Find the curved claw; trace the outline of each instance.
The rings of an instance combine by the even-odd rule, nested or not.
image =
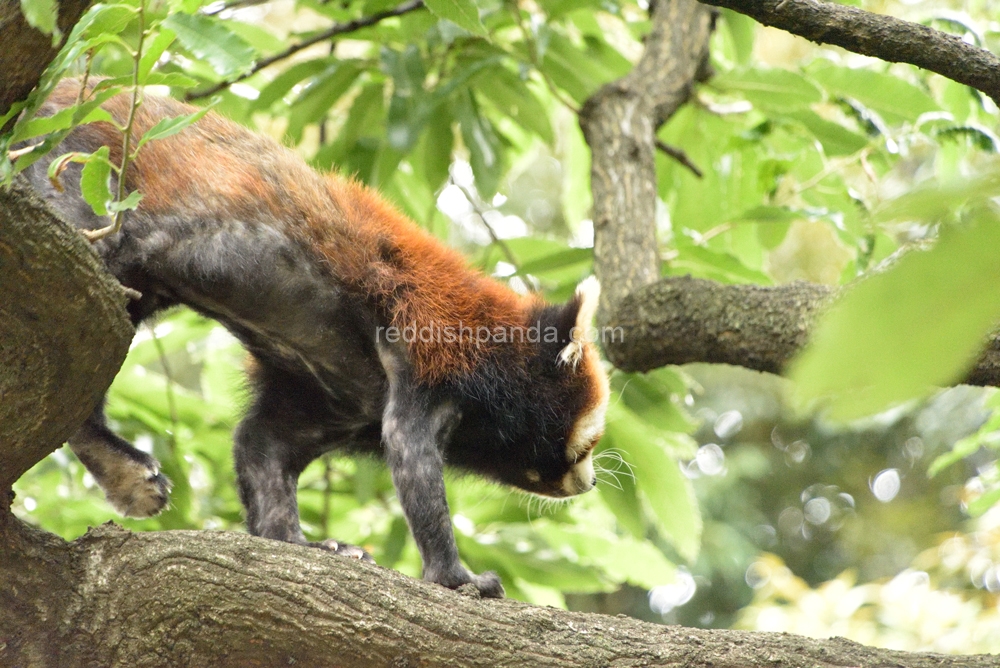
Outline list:
[[[374,564],[376,563],[372,556],[362,548],[357,546],[341,542],[334,539],[329,539],[319,542],[309,542],[310,546],[322,549],[344,557],[352,558]]]

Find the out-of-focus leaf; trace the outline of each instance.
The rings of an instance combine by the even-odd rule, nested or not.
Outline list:
[[[555,141],[546,110],[524,81],[504,67],[489,67],[479,78],[486,84],[477,89],[502,112],[526,129],[536,134],[550,145]]]
[[[987,333],[1000,321],[1000,273],[996,269],[996,248],[1000,247],[1000,221],[994,213],[980,212],[972,229],[944,228],[935,248],[927,252],[914,252],[902,258],[891,270],[868,278],[842,299],[821,320],[809,346],[793,362],[790,373],[800,397],[809,400],[827,398],[832,415],[841,418],[857,417],[880,411],[889,404],[921,396],[933,386],[949,385],[959,380],[983,345]]]
[[[783,115],[801,124],[822,144],[825,154],[830,157],[853,154],[867,146],[869,141],[867,137],[852,131],[837,123],[824,119],[811,110],[802,108],[790,111]]]
[[[57,46],[63,35],[57,26],[58,10],[57,3],[53,0],[20,0],[21,10],[28,24],[43,33],[51,35],[53,47]]]
[[[634,415],[618,404],[611,404],[609,408],[606,435],[610,435],[614,447],[623,452],[623,457],[632,465],[638,488],[644,495],[649,503],[659,531],[675,548],[684,559],[692,561],[696,558],[700,547],[701,517],[690,482],[681,472],[678,463],[668,455],[666,450],[649,436],[636,422]]]
[[[175,33],[178,41],[195,56],[205,60],[212,66],[219,77],[227,78],[241,74],[250,69],[257,56],[256,51],[222,22],[203,15],[176,13],[169,15],[162,24]]]
[[[740,94],[757,107],[784,111],[806,107],[821,100],[823,95],[817,86],[801,75],[784,69],[773,69],[752,68],[741,71],[734,71],[714,77],[711,81],[713,86],[724,92]]]
[[[260,94],[250,107],[255,110],[265,110],[269,108],[276,102],[285,97],[294,87],[307,78],[318,75],[333,64],[331,58],[318,58],[294,64],[282,72],[260,90]]]
[[[921,114],[940,110],[939,105],[925,92],[911,83],[890,74],[864,68],[853,68],[834,65],[829,60],[823,60],[808,69],[810,76],[833,94],[853,98],[882,115],[889,123],[897,123],[903,121],[915,122]]]
[[[478,9],[474,0],[425,0],[428,9],[438,17],[449,20],[472,33],[481,36],[486,35],[486,29],[480,19]]]
[[[756,22],[748,17],[732,10],[725,8],[721,10],[726,28],[730,35],[734,46],[737,63],[744,65],[748,64],[752,55],[756,31]]]
[[[456,116],[459,121],[465,146],[469,150],[471,163],[478,191],[483,197],[490,197],[495,193],[505,166],[503,148],[493,126],[486,117],[479,112],[471,91],[465,91],[459,94],[455,108]]]
[[[329,67],[320,75],[315,77],[292,105],[287,133],[297,142],[301,140],[303,128],[308,124],[322,121],[335,103],[350,87],[362,71],[354,61],[344,60]]]

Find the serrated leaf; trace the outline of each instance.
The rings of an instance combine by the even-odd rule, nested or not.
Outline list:
[[[174,32],[166,28],[159,28],[153,37],[144,43],[144,47],[138,70],[138,78],[140,83],[144,85],[151,85],[147,80],[152,70],[166,49],[172,44],[176,37]]]
[[[924,395],[934,386],[949,386],[960,379],[984,344],[986,335],[1000,320],[1000,273],[996,269],[996,248],[1000,247],[1000,220],[996,215],[980,212],[972,229],[943,228],[938,244],[929,252],[914,252],[902,258],[892,269],[866,279],[823,316],[808,347],[792,362],[789,375],[796,383],[796,391],[804,400],[826,399],[834,418],[853,418],[878,412],[891,404]]]
[[[478,8],[473,0],[425,0],[426,7],[434,14],[443,19],[449,20],[476,35],[485,36],[487,32],[485,27],[480,20]]]
[[[256,51],[240,37],[233,32],[222,22],[202,15],[177,13],[169,15],[162,24],[174,32],[178,41],[195,56],[208,62],[220,77],[227,78],[244,73],[252,67],[257,56]]]
[[[135,151],[139,151],[145,144],[151,141],[168,137],[177,134],[197,121],[205,115],[211,109],[212,104],[195,112],[177,117],[161,119],[152,127],[143,134],[136,146]]]
[[[103,146],[92,154],[85,162],[82,170],[80,184],[82,196],[97,215],[104,216],[108,214],[107,204],[114,198],[111,192],[110,176],[112,167],[109,158],[109,147]]]
[[[123,200],[112,202],[109,203],[107,207],[109,213],[113,214],[122,211],[133,210],[137,208],[142,198],[142,194],[138,191],[133,191]]]

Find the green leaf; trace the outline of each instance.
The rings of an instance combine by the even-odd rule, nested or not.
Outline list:
[[[503,113],[526,129],[538,135],[549,145],[554,144],[554,135],[545,108],[524,81],[503,66],[489,67],[478,80],[485,82],[477,90]]]
[[[144,85],[149,85],[148,78],[152,70],[166,49],[172,44],[176,37],[174,32],[166,28],[162,28],[155,32],[153,37],[145,42],[143,52],[140,61],[138,72],[138,78],[140,83]]]
[[[809,109],[797,109],[784,114],[788,118],[800,123],[822,144],[825,154],[830,157],[853,154],[866,147],[869,142],[867,137],[852,131],[837,123],[825,119]]]
[[[326,70],[334,62],[329,58],[319,58],[295,64],[283,71],[262,89],[258,97],[252,104],[252,110],[264,110],[269,108],[276,102],[284,98],[297,84]]]
[[[725,8],[721,10],[725,26],[731,37],[735,50],[736,61],[743,66],[751,61],[756,32],[756,22],[748,17],[732,10]]]
[[[819,88],[803,76],[788,70],[778,69],[751,68],[745,70],[728,72],[713,78],[711,84],[723,92],[740,94],[756,107],[781,111],[802,108],[822,100],[822,94]]]
[[[321,74],[314,78],[291,106],[287,133],[296,142],[300,141],[305,126],[311,123],[321,122],[329,113],[331,108],[351,86],[362,71],[356,62],[349,60],[344,60],[330,66]]]
[[[982,515],[1000,501],[1000,487],[999,487],[986,492],[968,504],[967,511],[971,517],[978,517]]]
[[[487,32],[485,27],[480,20],[478,8],[473,0],[425,0],[426,7],[434,14],[443,19],[449,20],[476,35],[485,36]]]
[[[162,24],[175,33],[178,41],[197,58],[206,60],[220,77],[227,78],[242,74],[251,68],[257,56],[256,51],[240,37],[233,32],[222,22],[202,15],[177,13],[169,15]]]
[[[681,473],[678,463],[668,455],[665,447],[648,437],[648,432],[637,425],[635,416],[619,404],[611,404],[608,409],[608,419],[606,433],[611,435],[613,445],[623,453],[622,457],[632,465],[638,489],[644,494],[655,517],[658,530],[677,550],[681,557],[690,562],[696,558],[699,550],[702,524],[697,504],[690,481]]]
[[[139,151],[145,144],[151,141],[168,137],[177,134],[197,121],[205,115],[211,109],[212,105],[209,105],[195,112],[177,117],[161,119],[152,127],[143,134],[135,148],[135,152]]]
[[[833,417],[850,418],[874,413],[893,403],[923,395],[934,386],[950,385],[960,379],[977,353],[982,349],[986,335],[1000,320],[1000,273],[996,269],[996,248],[1000,247],[1000,219],[994,214],[981,213],[972,229],[944,228],[936,247],[927,252],[914,252],[902,258],[894,268],[865,280],[833,307],[820,322],[809,346],[793,362],[789,376],[796,381],[797,394],[807,400],[828,398]]]
[[[80,186],[83,197],[97,215],[103,216],[108,214],[107,204],[113,200],[110,181],[111,165],[109,158],[109,147],[103,146],[92,154],[85,163],[82,170]]]
[[[138,191],[133,191],[123,200],[111,202],[107,206],[108,212],[112,214],[121,211],[133,210],[137,208],[142,198],[142,194]]]
[[[22,12],[28,24],[41,32],[52,36],[52,47],[57,46],[63,37],[57,23],[58,15],[58,7],[55,0],[21,0],[20,3]]]
[[[821,85],[833,94],[855,99],[880,114],[890,123],[898,123],[902,121],[916,121],[921,114],[933,111],[940,111],[939,105],[925,92],[913,84],[890,74],[869,69],[858,69],[837,66],[824,59],[817,59],[823,61],[810,68],[810,75]]]
[[[504,154],[500,140],[488,119],[479,112],[471,91],[466,91],[459,95],[455,111],[460,124],[463,140],[470,154],[470,162],[475,176],[477,189],[483,197],[489,198],[495,193],[505,167]]]

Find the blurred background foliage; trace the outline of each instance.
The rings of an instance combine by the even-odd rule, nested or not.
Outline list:
[[[996,391],[959,387],[927,395],[934,360],[919,357],[901,370],[876,368],[907,386],[891,409],[846,423],[819,409],[828,369],[851,368],[856,343],[873,340],[885,304],[875,299],[845,316],[847,333],[796,367],[807,398],[790,402],[789,381],[738,369],[697,365],[632,375],[615,372],[607,432],[598,449],[599,491],[565,503],[549,503],[457,473],[447,483],[460,552],[472,570],[498,570],[510,595],[533,602],[708,627],[726,626],[850,637],[869,644],[953,652],[1000,651],[1000,516],[991,507],[1000,496],[996,459],[1000,430]],[[153,92],[215,105],[217,111],[291,145],[319,169],[338,169],[372,185],[432,233],[467,253],[471,263],[514,287],[561,301],[591,271],[589,152],[577,123],[577,109],[601,85],[624,75],[639,56],[649,23],[645,5],[622,0],[427,0],[427,6],[383,0],[171,0],[144,5],[128,0],[95,5],[73,33],[28,111],[64,75],[104,76],[109,94],[137,80]],[[900,252],[930,245],[945,228],[996,229],[997,108],[988,97],[942,77],[813,44],[723,10],[711,43],[714,75],[659,132],[661,141],[683,150],[705,174],[700,178],[665,154],[657,155],[662,273],[768,285],[800,280],[846,285]],[[245,401],[241,348],[224,329],[190,311],[177,311],[141,328],[108,398],[108,413],[119,433],[158,457],[174,484],[171,507],[159,517],[142,521],[116,518],[85,470],[65,448],[39,464],[16,484],[15,513],[69,539],[109,519],[135,530],[242,528],[232,471],[230,436]],[[379,563],[418,577],[421,564],[382,463],[331,455],[313,463],[301,477],[299,501],[305,533],[315,541],[331,536],[367,547]],[[982,279],[984,299],[959,324],[983,319],[998,300],[982,269],[960,253],[939,261],[935,270],[966,277],[927,302],[928,274],[891,296],[924,317],[888,326],[870,354],[877,361],[893,357],[893,344],[936,328],[941,299],[961,303]],[[996,52],[1000,49],[1000,10],[984,0],[870,1],[845,3],[926,23]],[[101,119],[86,107],[71,117],[18,125],[3,141],[57,139],[75,122]],[[43,29],[54,10],[49,0],[24,0],[27,15]],[[30,155],[1,167],[7,175],[24,167]],[[875,404],[863,401],[846,413],[870,413]]]

